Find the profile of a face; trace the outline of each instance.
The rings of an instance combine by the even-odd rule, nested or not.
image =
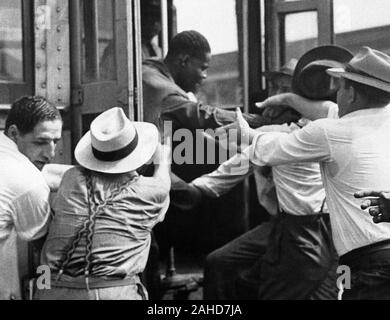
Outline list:
[[[19,131],[15,125],[11,126],[8,131],[8,134],[12,140],[16,143],[19,151],[23,154],[41,171],[45,165],[52,161],[55,156],[55,151],[57,144],[61,138],[62,128],[62,121],[58,120],[52,121],[44,121],[39,123],[34,127],[33,131],[23,134]]]
[[[206,53],[203,58],[193,57],[186,55],[181,62],[181,69],[179,78],[178,83],[184,91],[189,92],[197,93],[200,89],[204,81],[207,77],[207,70],[209,66],[211,59],[211,53]]]

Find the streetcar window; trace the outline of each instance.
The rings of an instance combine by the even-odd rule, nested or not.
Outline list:
[[[100,80],[112,80],[116,79],[116,70],[115,47],[114,24],[114,1],[99,0],[98,5],[98,30],[99,52]]]
[[[20,82],[24,80],[23,59],[23,42],[22,35],[23,37],[22,12],[22,1],[8,0],[2,0],[0,3],[0,81]]]
[[[389,53],[390,51],[390,42],[389,38],[390,28],[390,15],[387,13],[390,12],[390,1],[376,0],[334,0],[334,15],[335,37],[336,43],[345,47],[356,53],[361,46],[367,46]]]
[[[208,77],[203,86],[200,95],[200,99],[204,102],[214,105],[233,107],[238,105],[242,105],[242,84],[240,79],[237,16],[235,0],[199,0],[195,1],[181,0],[174,0],[174,4],[176,8],[177,22],[177,31],[180,32],[186,30],[196,30],[203,34],[209,41],[211,47],[212,59],[208,73]]]
[[[81,3],[81,9],[83,13],[82,31],[83,43],[82,41],[83,73],[83,82],[88,83],[107,80],[116,80],[115,38],[114,33],[114,1],[98,0],[83,0]]]
[[[317,46],[318,44],[318,15],[317,11],[306,11],[308,12],[303,12],[288,14],[285,16],[284,23],[285,46],[284,49],[284,61],[289,61],[290,59],[299,57],[309,50]]]

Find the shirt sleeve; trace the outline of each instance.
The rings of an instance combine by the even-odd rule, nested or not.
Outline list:
[[[14,204],[13,217],[16,231],[19,237],[24,240],[29,241],[37,239],[45,235],[47,231],[50,217],[50,208],[49,201],[50,191],[47,185],[37,185],[36,187],[26,192],[15,200]]]
[[[219,168],[213,172],[193,180],[192,184],[201,189],[203,193],[210,197],[219,197],[228,192],[235,186],[253,173],[254,169],[250,161],[250,147],[244,149],[242,153],[237,154],[219,166]],[[258,132],[293,132],[291,125],[284,124],[282,125],[273,125],[263,126],[257,129]]]
[[[161,119],[163,121],[169,120],[173,121],[176,127],[187,128],[191,130],[198,129],[213,129],[236,121],[236,111],[228,110],[221,108],[202,104],[201,102],[195,102],[179,94],[171,94],[164,99],[162,108]],[[244,113],[243,115],[245,119],[252,128],[257,128],[264,125],[269,124],[269,120],[257,114],[250,114]]]
[[[144,214],[142,219],[143,221],[143,226],[149,230],[150,230],[159,222],[163,221],[166,213],[169,207],[170,202],[169,191],[169,184],[165,183],[161,178],[151,177],[141,177],[137,183],[136,191],[137,197],[132,199],[132,203],[139,211],[141,207]],[[130,188],[134,188],[133,184]]]
[[[339,117],[339,113],[338,115],[339,110],[338,105],[335,103],[329,102],[328,107],[328,113],[327,118],[336,119],[340,118]]]
[[[247,177],[252,174],[253,168],[250,162],[249,153],[251,149],[247,148],[241,153],[237,154],[233,157],[219,166],[219,168],[213,172],[196,179],[192,182],[195,186],[201,189],[204,193],[210,197],[219,197],[224,194],[228,192],[239,183],[243,181]]]
[[[216,107],[207,106],[191,101],[186,97],[176,94],[171,94],[164,99],[162,108],[163,110],[160,117],[162,121],[172,121],[174,129],[179,128],[186,128],[191,130],[209,128],[215,128],[219,126],[215,116],[216,111]]]
[[[262,166],[275,166],[299,162],[310,162],[331,161],[331,152],[325,129],[317,123],[319,121],[314,121],[303,128],[295,131],[290,134],[284,133],[259,133],[255,138],[250,148],[250,159],[255,165]]]

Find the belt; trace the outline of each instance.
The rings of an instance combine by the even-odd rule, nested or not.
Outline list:
[[[352,268],[360,269],[364,267],[365,265],[370,263],[370,258],[379,259],[383,258],[390,259],[390,239],[389,239],[355,249],[345,254],[340,257],[340,265],[346,265]]]
[[[120,287],[138,284],[141,283],[139,276],[137,275],[132,276],[121,279],[112,279],[100,277],[89,277],[88,280],[88,285],[87,285],[85,276],[72,277],[67,275],[62,275],[60,280],[57,280],[57,274],[53,274],[51,277],[51,283],[53,287],[61,287],[77,289],[95,289],[115,287]]]
[[[320,219],[329,219],[329,213],[322,213],[322,212],[310,214],[299,215],[291,214],[280,209],[278,217],[281,219],[299,221],[303,223],[304,222],[312,222],[316,221]]]

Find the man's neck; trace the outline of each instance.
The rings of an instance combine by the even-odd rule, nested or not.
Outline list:
[[[171,59],[168,57],[166,57],[163,61],[168,70],[172,77],[175,81],[176,83],[176,79],[177,75],[175,61]]]
[[[381,103],[374,104],[370,103],[361,102],[357,103],[356,103],[350,107],[350,108],[343,116],[359,111],[363,110],[374,109],[383,108],[387,106],[389,104]]]

